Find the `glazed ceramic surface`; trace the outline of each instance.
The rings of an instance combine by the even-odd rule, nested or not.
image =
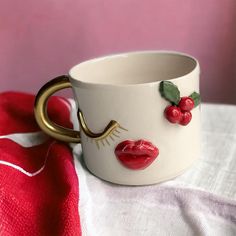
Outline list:
[[[82,132],[81,135],[84,160],[88,168],[92,173],[101,178],[115,183],[133,185],[151,184],[170,179],[178,175],[192,164],[200,156],[200,111],[198,106],[192,110],[192,120],[188,126],[179,126],[168,122],[164,117],[163,112],[169,103],[160,96],[159,89],[160,81],[167,80],[172,82],[177,85],[182,96],[187,96],[194,91],[199,91],[199,66],[196,60],[184,55],[166,52],[137,52],[132,53],[110,56],[85,62],[76,66],[70,70],[70,80],[72,84],[74,93],[80,109],[83,113],[89,128],[95,132],[100,132],[108,124],[110,120],[115,120],[128,131],[120,130],[119,137],[113,137],[114,141],[108,137],[110,146],[104,140],[104,146],[100,141],[99,150],[95,143]],[[114,151],[117,145],[125,140],[141,140],[139,139],[148,140],[159,149],[159,154],[151,164],[147,168],[140,170],[134,170],[124,167],[117,158]]]

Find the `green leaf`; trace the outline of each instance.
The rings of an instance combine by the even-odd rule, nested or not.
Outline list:
[[[167,81],[162,81],[160,84],[159,90],[161,94],[161,96],[165,98],[167,100],[176,105],[178,105],[180,98],[180,92],[177,86],[172,83],[173,82]]]
[[[198,106],[200,104],[201,98],[199,93],[195,92],[194,92],[188,97],[191,97],[194,101],[194,107]]]

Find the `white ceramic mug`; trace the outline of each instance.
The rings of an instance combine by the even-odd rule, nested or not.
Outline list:
[[[193,164],[200,155],[200,110],[198,105],[199,99],[199,65],[196,59],[184,54],[173,52],[151,51],[127,53],[103,57],[87,61],[74,66],[67,75],[58,77],[44,85],[36,96],[35,107],[35,116],[40,127],[47,133],[57,139],[69,142],[81,142],[84,160],[88,169],[95,175],[102,179],[115,183],[129,185],[141,185],[152,184],[168,180],[177,176]],[[78,116],[81,131],[74,131],[59,126],[50,121],[47,116],[46,107],[47,100],[55,91],[71,86],[78,106]],[[192,108],[191,101],[193,101],[196,107]],[[191,99],[185,98],[191,95]]]

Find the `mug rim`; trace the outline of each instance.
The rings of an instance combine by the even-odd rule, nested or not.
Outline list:
[[[81,80],[78,79],[73,76],[73,71],[79,66],[92,63],[97,62],[108,59],[116,58],[121,57],[127,57],[131,55],[140,54],[167,54],[175,56],[180,56],[185,57],[193,61],[195,65],[191,71],[181,76],[180,76],[173,78],[168,79],[168,81],[170,81],[174,82],[182,79],[192,75],[195,71],[199,70],[199,74],[200,73],[200,69],[199,62],[196,58],[186,53],[181,52],[177,51],[167,50],[143,50],[139,51],[131,51],[119,53],[110,54],[93,58],[83,61],[75,65],[70,69],[68,74],[69,76],[70,81],[72,82],[73,86],[80,87],[88,88],[97,87],[118,87],[116,88],[126,87],[147,86],[159,84],[161,80],[149,82],[129,84],[120,84],[104,83],[100,83],[88,82]]]

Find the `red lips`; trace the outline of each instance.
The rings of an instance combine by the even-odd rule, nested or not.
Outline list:
[[[133,140],[127,140],[118,144],[115,150],[115,153],[119,161],[126,167],[134,170],[143,169],[147,167],[155,160],[159,153],[159,149],[150,142],[143,140],[131,141]]]

